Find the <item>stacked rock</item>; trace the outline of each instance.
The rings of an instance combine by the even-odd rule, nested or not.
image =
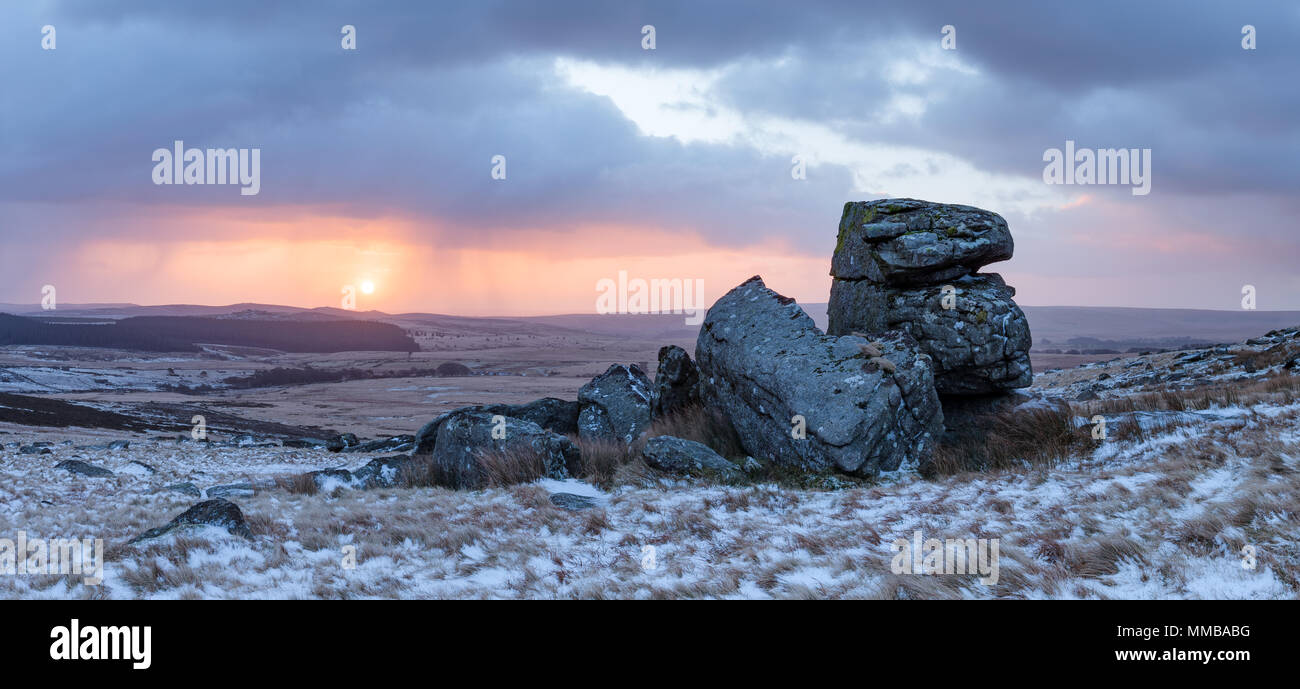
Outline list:
[[[904,330],[933,358],[935,387],[940,395],[974,395],[994,393],[1030,386],[1033,377],[1028,354],[1032,338],[1024,315],[1012,298],[1016,292],[998,274],[977,272],[983,265],[1012,258],[1013,242],[1005,220],[996,213],[969,206],[933,203],[912,199],[889,199],[845,204],[831,270],[833,280],[828,311],[828,335]]]

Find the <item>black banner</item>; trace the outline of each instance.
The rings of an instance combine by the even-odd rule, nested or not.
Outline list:
[[[544,669],[572,661],[674,667],[702,654],[718,660],[702,673],[752,672],[775,662],[787,667],[863,663],[921,670],[944,682],[1032,671],[1026,678],[1188,676],[1279,670],[1294,656],[1295,635],[1284,604],[1227,602],[890,602],[801,605],[716,603],[728,608],[675,605],[582,605],[563,611],[544,603],[399,601],[55,602],[9,602],[0,642],[8,667],[35,668],[41,677],[88,676],[187,678],[210,668],[218,675],[276,666],[304,679],[420,669],[443,664],[488,660],[494,668]]]

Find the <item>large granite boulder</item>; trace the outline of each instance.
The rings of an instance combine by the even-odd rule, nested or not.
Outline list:
[[[668,415],[687,407],[698,400],[698,390],[699,374],[698,369],[685,350],[675,345],[661,347],[658,353],[658,366],[654,383],[654,395],[652,401],[652,417],[657,418]]]
[[[651,414],[652,386],[644,372],[636,365],[616,365],[609,366],[607,371],[586,384],[579,391],[578,400],[580,411],[578,419],[578,432],[582,439],[616,439],[630,445],[650,426]]]
[[[936,387],[943,394],[985,394],[1025,387],[1033,383],[1029,355],[1031,339],[1027,321],[1013,299],[1015,292],[995,273],[976,273],[983,265],[1011,258],[1014,246],[1005,220],[998,214],[968,206],[931,203],[911,198],[846,203],[831,271],[834,278],[828,308],[828,334],[869,334],[900,328],[916,339],[922,350],[933,358]]]
[[[452,488],[476,489],[486,486],[487,475],[480,460],[485,453],[535,454],[542,462],[542,474],[549,478],[562,479],[578,473],[581,467],[579,449],[568,437],[544,429],[532,422],[478,411],[459,411],[449,414],[438,427],[431,453],[435,472],[440,483]]]
[[[941,285],[898,287],[861,281],[833,280],[828,313],[828,334],[872,333],[895,329],[906,331],[934,361],[936,388],[940,394],[983,394],[1030,386],[1032,373],[1028,352],[1032,342],[1027,319],[1012,298],[1016,292],[996,274],[979,274],[958,278]],[[951,308],[944,308],[944,285],[952,286]]]
[[[797,468],[817,471],[832,468],[862,476],[914,466],[929,455],[936,436],[942,432],[942,413],[935,389],[930,357],[916,350],[916,343],[902,331],[878,333],[873,341],[855,336],[839,337],[824,335],[796,302],[769,290],[757,275],[726,294],[711,307],[701,328],[696,347],[703,401],[724,411],[730,418],[747,453]],[[803,438],[797,418],[802,416]]]
[[[832,262],[832,275],[838,278],[892,284],[913,284],[947,280],[972,273],[983,265],[1012,258],[1013,241],[1005,220],[998,214],[970,206],[932,203],[913,199],[885,199],[875,201],[846,203],[841,221],[836,249]]]

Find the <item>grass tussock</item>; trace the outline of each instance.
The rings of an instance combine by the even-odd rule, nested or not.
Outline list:
[[[274,480],[277,487],[291,494],[308,495],[316,495],[319,491],[319,485],[313,476],[306,473],[301,473],[292,475],[276,477]]]
[[[635,478],[636,474],[630,474],[624,469],[636,463],[645,468],[644,462],[637,450],[615,439],[586,439],[575,436],[570,436],[580,450],[582,469],[579,477],[605,489]]]
[[[926,476],[943,476],[972,471],[994,471],[1052,466],[1082,450],[1091,449],[1096,441],[1092,440],[1089,426],[1075,428],[1070,410],[1060,408],[1023,410],[986,416],[987,431],[981,439],[976,432],[969,432],[937,444],[930,462],[921,468]]]
[[[668,415],[655,419],[651,424],[646,437],[667,435],[702,443],[712,449],[724,458],[733,459],[743,459],[746,455],[738,434],[725,414],[716,408],[696,403]]]
[[[478,452],[476,456],[484,478],[485,485],[489,487],[503,487],[536,481],[546,475],[545,460],[542,453],[527,445],[518,445],[499,450],[486,450]]]

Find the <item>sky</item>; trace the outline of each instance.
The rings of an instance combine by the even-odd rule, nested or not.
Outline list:
[[[359,308],[497,316],[593,312],[602,278],[702,280],[708,304],[753,274],[801,302],[826,302],[839,215],[845,202],[899,196],[979,206],[1004,215],[1016,241],[1015,257],[985,269],[1003,274],[1021,304],[1239,309],[1248,284],[1260,309],[1300,309],[1300,2],[916,2],[337,2],[106,2],[86,0],[0,4],[0,303],[37,303],[50,284],[61,302],[340,305],[344,289],[370,282],[374,292],[354,294]],[[1047,184],[1045,156],[1069,141],[1081,149],[1150,149],[1149,194],[1134,194],[1132,184]],[[259,150],[258,194],[241,194],[239,184],[156,184],[155,150],[183,147]],[[345,49],[344,25],[354,27],[355,49]]]

